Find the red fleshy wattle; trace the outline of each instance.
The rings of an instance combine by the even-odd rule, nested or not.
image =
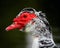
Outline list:
[[[16,28],[23,29],[28,22],[29,22],[34,18],[36,18],[36,15],[33,13],[23,12],[25,13],[23,13],[17,17],[13,19],[13,23],[16,23],[14,24],[13,24],[7,27],[6,30],[11,30]],[[12,25],[13,25],[13,26],[12,27]]]

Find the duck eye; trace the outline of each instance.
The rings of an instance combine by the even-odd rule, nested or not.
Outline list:
[[[27,16],[25,15],[22,17],[27,18]]]

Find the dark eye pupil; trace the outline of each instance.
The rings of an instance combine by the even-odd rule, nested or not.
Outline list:
[[[25,15],[22,17],[27,18],[27,16]]]

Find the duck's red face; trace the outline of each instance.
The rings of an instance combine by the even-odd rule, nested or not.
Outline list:
[[[24,12],[22,13],[15,18],[13,19],[13,23],[5,29],[8,31],[11,30],[18,28],[20,30],[24,28],[32,19],[37,17],[34,13]]]

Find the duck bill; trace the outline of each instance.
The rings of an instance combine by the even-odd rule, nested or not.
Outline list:
[[[5,29],[7,31],[9,31],[20,27],[20,25],[14,24],[15,23],[12,24]]]

